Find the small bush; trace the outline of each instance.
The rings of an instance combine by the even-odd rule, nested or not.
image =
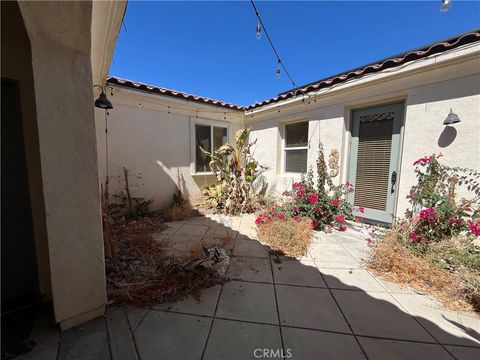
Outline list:
[[[260,240],[271,247],[273,251],[287,256],[300,257],[306,255],[308,247],[311,241],[311,228],[306,220],[295,221],[295,220],[288,218],[281,220],[277,218],[277,219],[258,225],[257,232]]]
[[[324,230],[325,228],[335,226],[341,231],[348,229],[345,225],[346,220],[353,219],[353,207],[346,199],[346,195],[353,191],[353,186],[349,183],[336,186],[334,185],[328,172],[322,145],[320,143],[317,162],[316,175],[316,180],[312,169],[310,168],[307,174],[303,174],[300,182],[293,183],[291,189],[283,193],[283,203],[279,205],[273,205],[265,211],[260,213],[256,220],[257,225],[266,223],[274,219],[278,219],[291,218],[295,220],[305,219],[309,221],[312,229]],[[361,212],[365,211],[362,207],[357,209]]]

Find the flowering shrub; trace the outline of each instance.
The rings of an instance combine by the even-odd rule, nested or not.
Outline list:
[[[418,183],[412,188],[408,197],[412,205],[412,210],[407,210],[406,217],[412,225],[409,238],[415,244],[442,240],[453,237],[465,231],[473,236],[480,236],[480,225],[478,205],[478,195],[469,201],[464,199],[457,205],[455,198],[455,190],[459,180],[459,176],[456,171],[442,164],[437,160],[443,155],[433,155],[420,158],[413,163]],[[472,206],[477,206],[476,210]]]
[[[290,190],[285,191],[282,195],[286,197],[283,205],[271,207],[259,214],[256,220],[256,224],[259,225],[275,220],[283,220],[288,218],[292,218],[297,221],[304,220],[308,220],[311,228],[322,230],[329,226],[334,226],[341,231],[348,230],[344,223],[348,219],[352,219],[352,205],[346,201],[345,197],[349,192],[353,192],[353,186],[349,183],[338,186],[334,185],[328,173],[323,151],[322,145],[320,145],[318,158],[316,164],[316,183],[314,180],[314,174],[312,169],[302,176],[301,181],[293,183]],[[362,212],[365,210],[360,208],[358,209]]]

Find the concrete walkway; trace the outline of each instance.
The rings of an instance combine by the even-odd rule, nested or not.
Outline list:
[[[368,247],[364,235],[352,230],[330,234],[316,233],[308,255],[299,260],[270,256],[268,248],[255,240],[254,216],[235,218],[212,216],[175,224],[164,234],[164,238],[179,236],[201,237],[223,227],[231,229],[236,237],[228,275],[233,281],[205,290],[199,303],[191,298],[175,304],[164,304],[147,308],[110,308],[106,318],[93,321],[81,328],[68,331],[61,336],[41,333],[45,340],[30,354],[22,359],[270,359],[275,358],[310,359],[480,359],[480,321],[478,317],[443,310],[434,300],[393,284],[377,279],[361,266],[361,260],[367,255]]]

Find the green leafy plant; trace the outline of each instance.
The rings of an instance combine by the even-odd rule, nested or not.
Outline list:
[[[226,214],[236,214],[242,212],[252,212],[257,208],[261,192],[256,192],[254,184],[265,169],[252,157],[251,148],[257,141],[249,141],[250,127],[236,131],[235,136],[235,147],[227,143],[213,153],[211,153],[200,147],[201,151],[210,157],[211,160],[209,164],[210,168],[215,175],[217,183],[215,188],[209,187],[206,191],[210,201],[214,202],[216,207],[223,210]]]

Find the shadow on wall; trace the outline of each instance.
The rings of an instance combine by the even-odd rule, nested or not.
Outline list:
[[[445,128],[440,135],[440,136],[437,143],[440,148],[444,148],[447,147],[453,143],[456,138],[457,134],[457,130],[454,127],[450,126],[446,126]]]

